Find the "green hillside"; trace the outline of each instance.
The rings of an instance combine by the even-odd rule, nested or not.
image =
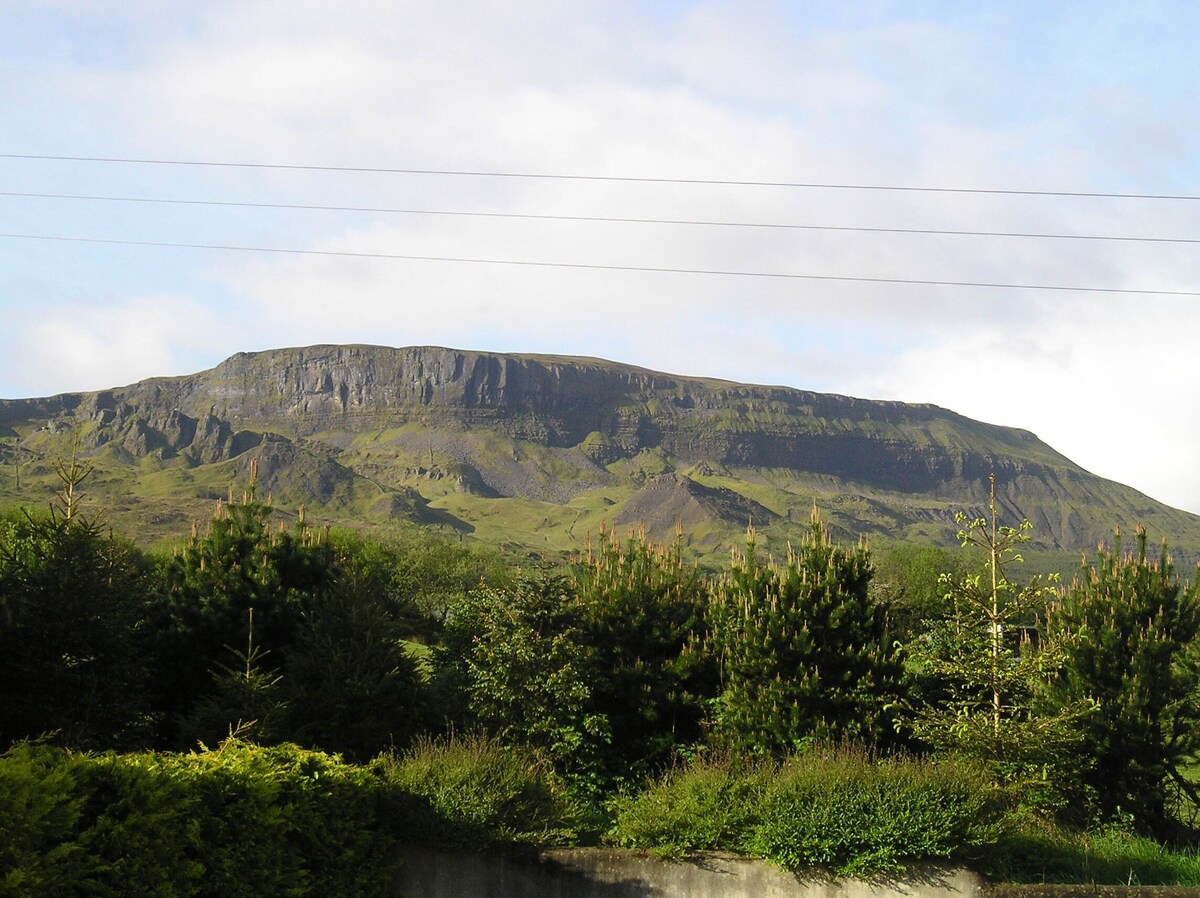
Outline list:
[[[1200,553],[1200,519],[1083,470],[1027,431],[984,424],[935,406],[873,401],[785,388],[670,375],[596,359],[469,352],[431,347],[318,346],[236,355],[208,371],[89,393],[0,401],[0,503],[45,504],[57,484],[53,462],[70,454],[74,440],[95,471],[87,485],[91,499],[112,523],[147,543],[177,538],[247,476],[251,459],[258,460],[260,490],[289,513],[305,505],[311,519],[371,529],[412,523],[529,553],[569,553],[603,526],[642,527],[661,540],[680,528],[689,553],[699,558],[729,551],[752,522],[762,543],[781,549],[803,529],[814,502],[838,536],[953,545],[955,512],[981,513],[993,471],[1005,518],[1034,522],[1036,548],[1063,556],[1089,550],[1115,527],[1143,523],[1192,558]]]

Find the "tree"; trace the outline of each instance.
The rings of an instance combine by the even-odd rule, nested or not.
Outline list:
[[[1093,563],[1086,565],[1063,592],[1047,618],[1050,635],[1074,634],[1066,649],[1066,661],[1054,682],[1054,692],[1062,704],[1093,700],[1099,709],[1081,722],[1085,753],[1093,762],[1081,775],[1094,811],[1105,818],[1128,813],[1140,827],[1161,836],[1170,833],[1170,792],[1178,789],[1200,804],[1195,788],[1182,773],[1200,750],[1200,672],[1195,641],[1200,630],[1200,578],[1187,585],[1176,575],[1165,542],[1157,560],[1147,559],[1147,531],[1137,528],[1134,552],[1122,556],[1119,530],[1111,550],[1100,548]]]
[[[1035,639],[1036,623],[1054,589],[1036,577],[1021,588],[1007,578],[1006,564],[1023,561],[1017,551],[1033,526],[1026,520],[1017,527],[1000,526],[992,474],[988,516],[971,520],[959,514],[961,546],[983,552],[982,568],[964,576],[944,576],[949,614],[908,646],[923,687],[923,701],[910,711],[908,722],[916,736],[940,753],[967,756],[988,765],[999,784],[1020,787],[1033,804],[1056,803],[1080,738],[1075,723],[1091,709],[1087,702],[1049,707],[1044,701],[1045,684],[1065,662],[1064,645],[1070,634],[1063,630],[1056,638]]]
[[[716,694],[716,671],[710,655],[703,649],[708,586],[706,578],[693,566],[683,564],[679,540],[668,546],[655,545],[642,533],[621,542],[610,531],[602,530],[597,543],[571,566],[571,583],[580,600],[582,633],[594,654],[595,675],[591,684],[594,711],[606,717],[616,738],[604,749],[606,773],[610,779],[637,780],[664,767],[678,748],[698,743],[702,739],[708,701]]]
[[[458,685],[466,699],[470,724],[480,725],[505,743],[526,745],[541,751],[576,788],[584,792],[595,792],[599,785],[601,749],[611,739],[608,720],[593,709],[591,684],[595,682],[596,669],[594,655],[584,639],[580,604],[565,577],[522,576],[509,589],[484,588],[452,606],[447,622],[445,646],[439,654],[442,681]]]
[[[334,582],[306,599],[296,640],[285,659],[286,667],[281,692],[287,702],[284,720],[288,740],[337,752],[360,762],[387,749],[406,746],[423,722],[425,703],[420,671],[404,645],[407,618],[396,610],[411,607],[378,582],[387,578],[387,571],[363,563],[357,552],[348,558],[339,547],[335,559]],[[376,556],[368,549],[367,558]]]
[[[150,730],[149,702],[145,693],[147,647],[144,640],[147,603],[146,567],[139,552],[78,512],[79,487],[88,471],[73,458],[70,466],[59,465],[64,489],[45,517],[23,512],[0,521],[0,744],[51,733],[57,742],[79,749],[142,748]]]
[[[299,634],[305,604],[334,580],[333,554],[323,534],[306,526],[302,509],[294,528],[270,528],[271,508],[255,499],[253,465],[250,486],[240,502],[219,503],[203,537],[195,530],[187,546],[168,561],[162,574],[164,596],[160,611],[157,663],[166,743],[178,743],[177,727],[214,688],[214,676],[247,641],[252,610],[255,646],[282,667]]]
[[[717,735],[736,748],[765,753],[780,753],[801,748],[818,739],[849,739],[872,745],[890,738],[893,732],[887,708],[899,695],[903,667],[898,649],[887,640],[884,607],[872,600],[868,591],[872,570],[866,546],[847,549],[832,545],[815,509],[809,534],[797,550],[790,549],[784,565],[758,563],[752,533],[747,551],[715,585],[710,616],[712,636],[721,667],[723,686],[717,705]]]

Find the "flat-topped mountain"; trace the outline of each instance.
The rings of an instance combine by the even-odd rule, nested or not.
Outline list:
[[[1142,523],[1190,552],[1200,550],[1200,519],[1083,470],[1027,431],[984,424],[935,406],[874,401],[793,389],[672,375],[596,359],[473,352],[431,347],[330,346],[239,353],[210,370],[182,377],[154,378],[121,388],[36,399],[0,400],[0,448],[7,462],[0,498],[42,501],[54,485],[53,460],[68,453],[74,436],[97,468],[89,492],[117,524],[131,519],[149,539],[173,535],[211,499],[244,482],[250,458],[258,458],[261,485],[282,509],[307,504],[310,513],[327,520],[380,525],[399,517],[533,550],[569,549],[602,524],[643,526],[663,538],[681,524],[688,543],[701,553],[736,543],[751,519],[769,544],[795,533],[816,501],[827,521],[842,534],[952,544],[955,510],[980,513],[993,471],[1006,521],[1033,520],[1036,543],[1046,548],[1087,550],[1118,526]]]

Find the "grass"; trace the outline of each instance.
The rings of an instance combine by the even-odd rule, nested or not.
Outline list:
[[[1002,841],[985,872],[993,879],[1012,882],[1075,883],[1105,885],[1172,885],[1200,887],[1200,856],[1194,848],[1172,848],[1114,825],[1087,832],[1068,831],[1044,822],[1015,818],[1009,821]]]

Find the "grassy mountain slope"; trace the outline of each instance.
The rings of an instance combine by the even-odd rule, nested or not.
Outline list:
[[[952,544],[955,510],[980,513],[994,471],[1006,520],[1032,519],[1038,545],[1045,550],[1086,551],[1118,525],[1142,523],[1192,554],[1200,552],[1200,519],[1090,474],[1026,431],[984,424],[934,406],[872,401],[792,389],[671,375],[595,359],[468,352],[432,347],[316,346],[236,355],[208,371],[89,393],[0,401],[0,501],[44,503],[54,488],[53,459],[69,454],[75,436],[96,470],[88,488],[114,524],[148,541],[176,538],[219,497],[245,482],[250,459],[258,458],[262,489],[283,509],[307,505],[310,517],[364,527],[408,521],[527,551],[568,552],[603,525],[642,526],[665,539],[679,526],[697,556],[720,552],[739,542],[750,520],[769,546],[781,546],[804,526],[814,501],[841,536]]]

